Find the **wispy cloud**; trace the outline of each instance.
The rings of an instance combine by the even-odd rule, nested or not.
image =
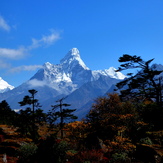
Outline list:
[[[0,48],[0,57],[2,57],[10,59],[15,59],[13,60],[18,59],[19,59],[25,56],[27,50],[24,48],[14,49],[4,48]]]
[[[43,35],[41,39],[37,39],[33,38],[32,40],[32,44],[33,45],[29,46],[29,50],[43,46],[50,46],[51,45],[60,39],[60,33],[56,31],[52,30],[50,35]]]
[[[15,67],[10,69],[9,72],[13,73],[23,71],[36,71],[34,70],[44,67],[41,65],[27,65],[29,66],[25,65],[23,65],[21,66]]]
[[[6,31],[10,31],[11,28],[10,27],[1,15],[0,17],[0,28]]]
[[[30,87],[42,87],[47,85],[48,87],[48,84],[44,81],[40,81],[36,79],[32,79],[34,80],[29,80],[28,83]]]
[[[33,38],[32,40],[32,44],[29,46],[23,46],[19,48],[15,49],[5,48],[0,48],[0,56],[1,60],[3,58],[7,60],[5,61],[14,60],[18,60],[23,58],[29,54],[31,53],[29,52],[36,48],[49,46],[51,45],[60,39],[60,32],[59,32],[52,30],[51,29],[51,33],[48,35],[43,35],[41,39],[37,39]],[[11,68],[13,67],[9,64],[5,62],[0,61],[0,68],[4,68],[8,69],[8,72],[12,73],[24,71],[34,71],[39,68],[42,68],[42,65],[25,65]],[[1,21],[4,20],[1,16],[0,19],[0,28],[2,28],[2,23]],[[4,24],[4,29],[9,30],[10,30],[10,28],[6,23],[6,28]]]
[[[2,57],[10,59],[20,59],[24,57],[27,53],[33,49],[45,46],[49,46],[56,42],[56,41],[60,39],[60,33],[55,31],[51,31],[53,32],[49,35],[44,36],[46,35],[44,35],[41,39],[38,40],[33,38],[32,41],[32,45],[29,45],[31,46],[16,49],[4,48],[0,48],[0,57]]]

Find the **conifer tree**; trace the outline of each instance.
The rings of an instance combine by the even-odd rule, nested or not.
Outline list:
[[[28,128],[28,132],[29,132],[31,136],[34,141],[37,140],[38,135],[37,128],[38,130],[38,125],[37,127],[36,123],[41,123],[40,119],[41,120],[44,120],[45,116],[45,115],[41,109],[39,108],[41,107],[38,101],[38,99],[35,99],[35,96],[37,92],[35,89],[31,89],[33,90],[29,90],[27,91],[31,94],[30,95],[29,97],[28,95],[23,98],[23,100],[19,102],[20,106],[24,106],[28,105],[30,106],[25,109],[27,110],[21,110],[20,113],[20,120],[22,120],[22,122],[25,118],[27,120],[23,122],[25,124],[21,124],[21,130],[24,130],[24,125]]]
[[[51,123],[51,124],[56,123],[54,122],[58,119],[60,119],[59,123],[60,127],[61,134],[61,138],[63,138],[63,128],[66,120],[73,120],[77,119],[77,115],[76,117],[73,113],[76,109],[66,109],[62,107],[67,107],[72,105],[63,102],[66,97],[65,97],[63,98],[62,98],[56,101],[59,104],[53,105],[52,104],[52,109],[53,110],[49,111],[48,116],[48,118]],[[58,107],[59,109],[57,112]]]
[[[163,87],[161,82],[162,78],[159,76],[163,71],[156,70],[155,68],[150,66],[150,63],[155,59],[147,60],[149,61],[145,61],[139,56],[135,56],[137,55],[132,56],[127,54],[124,54],[123,56],[119,58],[119,62],[123,62],[123,64],[121,64],[117,71],[121,71],[131,69],[139,69],[140,71],[135,75],[131,74],[133,73],[128,73],[128,75],[129,77],[124,80],[120,82],[116,85],[119,89],[123,89],[122,88],[125,90],[121,90],[121,97],[125,98],[126,100],[129,98],[133,98],[133,97],[138,99],[149,98],[154,98],[158,106],[162,106],[162,89]],[[127,88],[125,87],[127,84]]]
[[[0,102],[0,123],[3,124],[12,124],[16,116],[16,115],[15,111],[11,110],[10,106],[9,105],[6,100],[4,100]]]

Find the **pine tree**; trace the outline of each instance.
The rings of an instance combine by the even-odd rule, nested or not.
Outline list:
[[[133,97],[139,99],[150,98],[154,98],[158,106],[162,106],[162,89],[163,87],[161,83],[162,78],[159,76],[163,71],[160,71],[150,67],[150,63],[155,59],[147,60],[149,61],[145,61],[139,56],[135,56],[137,55],[132,56],[127,54],[124,54],[123,56],[119,58],[119,62],[123,62],[125,64],[121,64],[118,70],[116,71],[121,71],[131,69],[139,69],[140,71],[135,75],[131,74],[133,73],[128,73],[128,75],[129,77],[124,80],[120,82],[116,85],[119,89],[123,89],[122,88],[125,90],[121,90],[121,97],[125,98],[127,100],[133,98]],[[127,88],[125,87],[127,84]]]
[[[24,126],[25,124],[26,128],[30,134],[30,135],[34,141],[36,141],[38,136],[38,131],[37,133],[38,125],[37,127],[36,123],[41,123],[41,121],[44,121],[46,115],[42,112],[44,111],[39,108],[41,107],[38,101],[38,99],[35,99],[35,96],[37,92],[35,89],[31,89],[33,90],[28,90],[28,92],[29,92],[31,96],[28,96],[28,95],[24,97],[22,101],[19,102],[20,106],[24,106],[28,105],[31,107],[27,107],[26,110],[21,110],[20,113],[20,120],[24,121],[23,124],[20,125],[20,129],[21,129],[23,133],[24,131]],[[26,121],[23,120],[26,119]]]
[[[11,109],[9,105],[6,100],[2,100],[4,101],[1,101],[0,106],[0,123],[3,124],[10,124],[11,125],[13,123],[16,116],[16,112],[12,110]]]
[[[77,119],[77,115],[76,117],[73,113],[76,109],[66,109],[62,107],[68,107],[72,105],[63,102],[63,100],[67,97],[63,97],[65,98],[62,98],[56,101],[56,102],[60,104],[52,105],[52,109],[53,110],[49,111],[48,116],[48,118],[51,124],[54,124],[58,118],[59,120],[60,118],[59,126],[60,124],[61,138],[63,138],[63,131],[64,125],[66,120],[73,120]],[[59,109],[57,112],[58,107]]]

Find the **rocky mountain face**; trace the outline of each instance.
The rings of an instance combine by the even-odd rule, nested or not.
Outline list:
[[[34,89],[38,91],[36,97],[39,101],[42,106],[42,108],[45,112],[51,109],[51,105],[54,105],[56,100],[63,97],[67,96],[64,102],[71,104],[71,108],[77,109],[76,114],[81,119],[88,112],[90,108],[92,103],[97,97],[102,96],[107,92],[112,92],[115,84],[121,80],[122,80],[126,77],[122,73],[118,72],[115,72],[115,68],[111,67],[105,70],[97,70],[93,71],[88,68],[81,59],[79,51],[77,48],[72,48],[67,54],[60,62],[61,63],[55,65],[49,62],[45,63],[41,69],[32,77],[28,81],[17,87],[7,92],[0,94],[0,100],[5,100],[8,102],[12,109],[20,109],[18,102],[22,100],[25,95],[28,95],[28,89]]]

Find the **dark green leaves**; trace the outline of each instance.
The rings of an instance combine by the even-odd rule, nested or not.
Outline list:
[[[161,80],[162,80],[159,76],[163,71],[163,70],[157,70],[149,65],[154,59],[151,59],[147,61],[142,60],[140,56],[135,56],[137,55],[132,56],[127,54],[124,54],[123,56],[119,58],[119,62],[123,62],[118,69],[117,72],[120,71],[131,69],[139,69],[139,72],[135,75],[131,74],[133,73],[128,73],[128,75],[129,77],[118,83],[117,84],[116,86],[121,90],[121,97],[122,97],[127,99],[135,97],[136,98],[141,96],[142,99],[148,97],[152,97],[156,99],[156,103],[160,105],[162,105],[162,87]]]

